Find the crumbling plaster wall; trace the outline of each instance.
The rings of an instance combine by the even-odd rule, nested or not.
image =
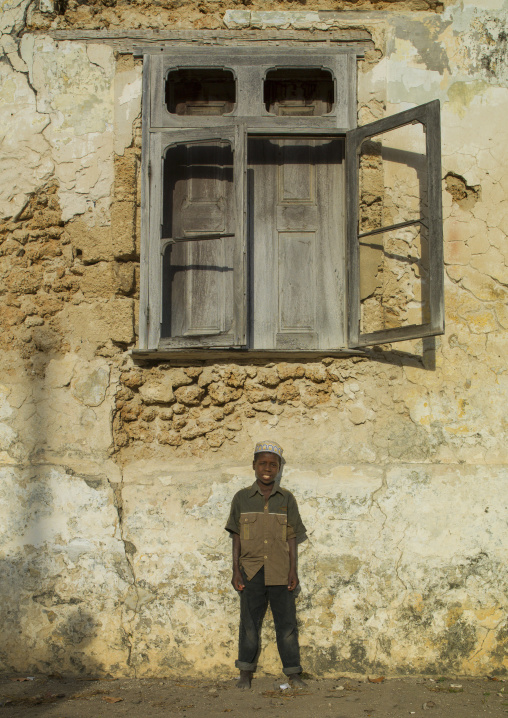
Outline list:
[[[297,495],[310,538],[300,548],[301,595],[298,599],[304,668],[317,673],[380,671],[387,673],[506,673],[508,626],[506,622],[506,379],[508,179],[506,28],[507,9],[502,2],[426,4],[390,3],[391,11],[362,13],[267,12],[291,7],[254,5],[245,11],[217,4],[157,7],[157,18],[142,5],[8,1],[3,4],[0,108],[2,132],[0,258],[1,334],[0,455],[2,622],[5,627],[0,662],[8,670],[157,675],[233,670],[238,605],[230,583],[230,542],[222,529],[234,491],[252,481],[250,458],[254,440],[270,435],[283,444],[288,461],[281,481]],[[442,103],[447,333],[439,339],[401,344],[367,358],[204,366],[135,365],[128,350],[135,346],[139,255],[140,63],[102,43],[52,40],[54,28],[157,25],[170,19],[169,26],[331,30],[358,25],[372,33],[373,45],[359,71],[359,123],[438,97]],[[269,625],[260,664],[267,671],[279,670]]]

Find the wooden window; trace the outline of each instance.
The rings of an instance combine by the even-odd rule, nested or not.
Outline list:
[[[443,329],[443,290],[439,118],[438,101],[359,128],[355,128],[355,51],[314,49],[305,53],[306,66],[296,50],[221,48],[195,50],[174,48],[172,53],[151,48],[144,58],[142,233],[140,349],[162,352],[234,350],[273,352],[331,352],[441,333]]]

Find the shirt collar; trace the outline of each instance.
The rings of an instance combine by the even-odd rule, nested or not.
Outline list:
[[[256,481],[255,480],[250,489],[249,498],[253,497],[257,493],[262,494]],[[283,490],[280,486],[279,483],[275,482],[271,493],[268,498],[269,498],[273,495],[278,492],[278,493],[283,494]]]

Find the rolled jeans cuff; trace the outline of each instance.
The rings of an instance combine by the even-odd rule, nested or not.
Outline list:
[[[256,671],[257,665],[256,663],[249,663],[237,660],[235,662],[235,667],[239,669],[239,670],[248,671],[252,671],[252,672]]]
[[[300,666],[296,666],[298,667],[293,667],[283,668],[283,671],[285,675],[290,676],[296,674],[302,673],[302,667]]]

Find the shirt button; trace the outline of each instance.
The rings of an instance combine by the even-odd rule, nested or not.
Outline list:
[[[264,543],[267,544],[267,540],[264,540]]]
[[[267,556],[264,556],[264,559],[267,559]]]

